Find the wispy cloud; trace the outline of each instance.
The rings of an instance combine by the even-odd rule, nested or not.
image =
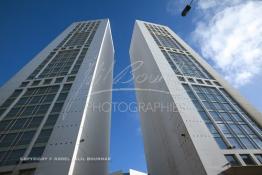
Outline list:
[[[192,34],[193,41],[199,45],[203,56],[213,62],[215,67],[222,73],[227,80],[237,87],[248,84],[255,76],[262,72],[262,20],[261,16],[262,8],[262,1],[240,0],[226,0],[222,1],[214,0],[198,0],[195,5],[196,7],[195,13],[196,17],[196,27]]]

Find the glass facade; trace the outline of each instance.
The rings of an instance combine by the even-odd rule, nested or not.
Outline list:
[[[242,159],[245,163],[247,165],[256,165],[256,164],[253,159],[249,154],[240,154],[240,155]]]
[[[258,151],[262,149],[262,129],[236,101],[208,72],[194,57],[189,51],[182,46],[180,42],[171,35],[164,27],[157,25],[146,23],[144,23],[149,32],[171,67],[175,73],[179,81],[180,81],[204,122],[221,150],[226,150],[225,158],[227,159],[232,166],[240,166],[241,164],[237,157],[241,157],[245,165],[253,165],[255,164],[250,153],[243,154],[243,150],[251,150]],[[242,155],[236,156],[234,151],[232,154],[228,154],[228,150],[241,150]],[[261,163],[261,154],[254,154],[253,158],[256,157],[257,161]]]
[[[73,50],[69,50],[59,51],[58,53],[52,60],[39,76],[39,78],[55,77],[59,76],[63,76],[68,74],[70,69],[72,66],[80,50],[78,49],[71,49]]]
[[[172,52],[168,52],[169,54],[170,59],[171,59],[181,72],[182,75],[187,76],[197,77],[202,78],[211,79],[211,77],[202,67],[202,66],[193,59],[192,56],[179,53]]]
[[[158,45],[158,46],[163,47],[172,48],[185,51],[184,50],[186,49],[168,32],[165,28],[149,24],[145,24],[147,28],[151,34],[155,41]]]
[[[221,149],[262,149],[260,134],[256,130],[250,123],[246,121],[244,117],[230,102],[223,94],[218,88],[212,87],[203,86],[197,85],[192,85],[191,87],[187,84],[183,84],[183,85],[187,92],[200,114],[207,125],[210,131],[216,139],[218,133],[213,130],[219,130],[220,135],[223,135],[224,144],[227,144],[227,147],[222,146]],[[218,143],[220,146],[221,144],[219,141]]]
[[[185,76],[189,76],[202,78],[207,79],[212,79],[212,78],[209,74],[193,57],[172,35],[163,27],[153,25],[149,24],[145,24],[146,27],[149,31],[154,40],[165,56],[167,60],[176,74],[179,74]]]
[[[41,157],[47,143],[61,111],[77,74],[82,63],[100,22],[98,21],[78,23],[73,30],[68,34],[56,48],[52,50],[49,54],[30,75],[12,94],[0,107],[0,115],[2,119],[0,122],[0,166],[21,164],[20,157],[25,156],[25,152],[30,148],[28,157]],[[31,163],[30,162],[22,162],[24,163]]]

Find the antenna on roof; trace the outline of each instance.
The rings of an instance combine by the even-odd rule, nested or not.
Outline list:
[[[190,0],[192,1],[188,4],[186,0],[185,0],[187,4],[183,10],[181,14],[183,17],[186,16],[189,11],[190,11],[192,2],[194,1],[192,0]]]

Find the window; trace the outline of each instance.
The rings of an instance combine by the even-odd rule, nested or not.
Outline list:
[[[76,76],[71,76],[69,77],[68,77],[66,81],[69,82],[74,81],[75,77]]]
[[[218,82],[214,81],[214,84],[218,86],[221,86]]]
[[[25,107],[21,115],[22,116],[28,116],[33,114],[35,107],[36,106],[27,106],[29,107]]]
[[[233,130],[236,135],[243,135],[243,133],[238,126],[234,124],[230,124],[230,128]]]
[[[35,80],[37,81],[33,81],[32,86],[36,86],[40,84],[41,80]]]
[[[207,126],[209,130],[211,133],[212,134],[217,134],[218,133],[216,129],[215,128],[212,123],[207,123]]]
[[[222,103],[222,102],[226,102],[225,98],[223,96],[219,95],[215,96],[217,97],[218,101]]]
[[[61,78],[56,78],[55,83],[61,83],[63,81],[63,77],[59,77]]]
[[[69,50],[59,51],[58,54],[55,55],[51,62],[49,62],[47,66],[44,70],[40,75],[39,77],[43,78],[48,77],[62,76],[68,74],[68,72],[71,66],[73,61],[77,58],[78,52],[79,54],[80,49],[73,49]]]
[[[7,134],[3,136],[5,138],[1,138],[1,142],[0,147],[9,147],[15,140],[18,134],[19,133],[10,133],[12,134]]]
[[[39,114],[44,114],[48,111],[50,104],[46,104],[44,105],[40,105],[37,112],[36,111],[37,116]]]
[[[33,98],[32,96],[30,103],[28,104],[38,104],[40,101],[42,97],[43,96],[34,96]]]
[[[45,65],[46,65],[48,61],[52,58],[55,53],[56,52],[52,52],[46,57],[48,58],[44,59],[45,60],[41,62],[41,63],[33,72],[27,79],[31,79],[35,78],[36,75],[41,71],[44,66]]]
[[[215,121],[222,121],[218,113],[219,112],[215,112],[211,111],[210,113],[212,117]]]
[[[40,124],[43,118],[42,116],[40,117],[35,117],[31,119],[30,124],[26,127],[29,128],[37,128]]]
[[[256,159],[260,162],[261,165],[262,163],[262,154],[257,154],[255,155]]]
[[[227,146],[221,137],[214,137],[215,140],[221,149],[227,149]]]
[[[188,78],[188,81],[192,83],[195,83],[194,79],[190,78]]]
[[[247,149],[255,149],[255,147],[248,138],[244,137],[242,137],[238,139],[240,139],[240,140],[244,145]]]
[[[13,108],[9,111],[8,116],[13,117],[17,115],[21,108]]]
[[[49,116],[44,126],[54,126],[57,120],[59,115],[57,114],[52,114],[54,115],[49,115]]]
[[[0,165],[1,165],[4,159],[8,152],[6,151],[0,151]]]
[[[225,103],[223,104],[225,109],[228,111],[234,111],[232,107],[230,107],[232,106],[227,103]]]
[[[46,84],[50,84],[52,80],[53,79],[45,79],[43,84],[46,85]]]
[[[199,112],[199,113],[201,117],[204,121],[210,121],[209,117],[207,116],[206,112]]]
[[[188,92],[188,94],[192,100],[196,100],[196,97],[193,92]]]
[[[33,137],[35,133],[35,131],[27,131],[29,132],[24,132],[19,141],[16,145],[25,145],[30,143],[32,138],[33,138]]]
[[[1,106],[1,108],[8,107],[12,104],[15,99],[16,98],[13,98],[9,97]]]
[[[255,134],[248,125],[244,124],[245,125],[240,125],[242,129],[243,128],[246,133],[249,134]]]
[[[203,111],[204,110],[200,103],[196,100],[193,101],[193,102],[198,111]]]
[[[227,137],[227,139],[229,142],[233,147],[233,148],[237,149],[241,149],[242,147],[239,143],[236,138],[232,137]]]
[[[215,105],[216,110],[220,111],[223,110],[222,105],[222,104],[215,102],[213,102],[214,107]],[[215,96],[212,96],[213,99],[211,100],[215,101],[217,100],[213,97]]]
[[[20,149],[16,150],[13,150],[9,155],[7,159],[4,163],[5,165],[18,164],[20,160],[20,157],[22,157],[25,151],[25,149]]]
[[[9,126],[12,121],[13,120],[6,120],[4,121],[0,121],[0,131],[3,131],[8,128],[6,127],[10,127]]]
[[[65,91],[69,91],[72,85],[73,84],[65,84],[63,87],[62,91],[64,92]]]
[[[59,97],[58,97],[57,101],[65,101],[66,97],[67,97],[68,93],[60,93]]]
[[[208,98],[204,95],[206,94],[200,93],[198,93],[198,95],[201,101],[206,101],[207,99]]]
[[[197,82],[200,84],[204,84],[204,83],[201,79],[197,79]]]
[[[257,146],[261,149],[262,147],[262,141],[259,139],[261,138],[259,138],[255,135],[253,135],[252,138],[253,142],[255,142]]]
[[[205,107],[209,110],[213,110],[214,108],[213,104],[209,102],[205,101],[203,103]]]
[[[85,41],[89,35],[91,33],[87,32],[82,32],[80,33],[74,33],[74,34],[66,44],[66,46],[70,46],[83,45]]]
[[[236,121],[241,122],[243,121],[241,118],[239,114],[235,113],[231,113],[231,115]]]
[[[183,84],[185,83],[182,84],[185,89],[187,92],[188,94],[188,92],[192,92],[192,91],[188,84]]]
[[[25,93],[24,96],[29,96],[33,94],[35,92],[35,88],[30,88],[32,89],[28,89]]]
[[[52,132],[52,129],[43,129],[40,133],[36,141],[36,143],[43,143],[47,142]]]
[[[213,84],[209,81],[207,80],[205,81],[208,85],[212,85]]]
[[[64,103],[56,103],[53,108],[51,112],[53,113],[56,112],[60,112],[62,110],[63,104]]]
[[[27,120],[28,119],[18,119],[14,122],[16,123],[12,125],[12,130],[20,129],[23,128]]]
[[[48,88],[46,87],[43,87],[35,89],[37,90],[37,93],[36,94],[42,95],[40,94],[45,94]]]
[[[240,166],[241,165],[237,159],[235,155],[230,155],[232,154],[228,155],[225,155],[226,159],[227,159],[231,166]]]
[[[230,133],[227,126],[224,124],[218,123],[220,124],[217,124],[221,131],[226,135],[230,135]]]
[[[252,158],[249,154],[242,154],[240,155],[242,159],[245,163],[247,165],[256,165],[256,164]]]
[[[29,155],[29,157],[40,158],[41,157],[43,152],[44,152],[45,147],[33,147]]]
[[[21,87],[26,87],[29,83],[29,81],[25,82],[22,82],[20,86]]]
[[[22,91],[23,90],[15,90],[14,93],[9,97],[13,98],[14,97],[18,97]]]
[[[220,115],[225,121],[231,121],[230,115],[229,114],[225,112],[221,112]]]
[[[185,81],[185,78],[183,77],[178,76],[178,79],[181,81]]]
[[[203,67],[192,57],[187,55],[175,53],[176,52],[168,52],[171,58],[174,62],[179,68],[179,71],[180,69],[182,74],[183,72],[183,75],[188,76],[196,77],[201,78],[210,78],[209,74],[205,71]],[[167,57],[166,55],[165,57]]]
[[[53,100],[55,96],[54,94],[52,94],[45,96],[45,97],[43,101],[43,103],[51,103]]]
[[[59,87],[58,85],[56,86],[50,86],[48,90],[48,93],[56,93],[58,91]]]
[[[0,116],[3,114],[6,109],[4,108],[5,109],[0,109]]]
[[[208,101],[212,102],[217,100],[216,99],[214,96],[215,95],[210,94],[206,94],[207,98],[208,96]],[[217,109],[220,109],[220,107],[218,107],[216,103],[212,103],[215,105],[216,105]]]
[[[24,98],[20,98],[18,102],[17,101],[16,106],[22,105],[26,105],[29,100],[29,98],[27,97],[22,97]]]
[[[255,130],[243,119],[245,118],[250,121],[252,125],[256,128],[261,129],[258,132],[262,131],[262,129],[258,127],[240,107],[238,105],[238,112],[235,108],[236,102],[232,101],[230,97],[225,93],[223,89],[218,90],[218,88],[199,85],[192,85],[192,89],[187,85],[183,84],[183,88],[184,87],[191,100],[194,104],[198,111],[198,112],[202,112],[207,110],[210,115],[215,120],[216,126],[218,126],[229,143],[237,149],[258,149],[262,148],[262,141]],[[224,145],[221,138],[217,134],[213,134],[218,143],[223,146]],[[206,121],[204,122],[208,125],[209,122],[204,113],[199,115]],[[195,98],[194,93],[195,92],[199,98]],[[224,98],[223,93],[228,98]]]

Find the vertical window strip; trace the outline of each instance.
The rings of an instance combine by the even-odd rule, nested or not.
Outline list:
[[[193,89],[201,101],[202,101],[203,107],[207,110],[209,115],[214,119],[215,123],[220,129],[227,140],[235,149],[261,149],[262,142],[258,135],[254,131],[253,133],[251,129],[243,120],[239,120],[239,115],[230,105],[223,97],[217,89],[212,87],[208,87],[196,85],[192,85]],[[189,86],[187,88],[183,85],[194,104],[199,112],[202,107],[196,97],[192,97],[192,91]],[[201,116],[205,116],[201,113],[200,114]]]
[[[231,104],[233,104],[236,109],[241,113],[243,117],[247,119],[252,125],[260,134],[261,136],[262,134],[262,128],[260,127],[259,126],[248,114],[232,97],[225,89],[221,88],[219,89],[222,93],[228,100],[228,102],[229,100]]]
[[[183,86],[193,103],[201,117],[205,122],[206,125],[210,132],[213,136],[216,142],[221,149],[227,149],[228,147],[228,145],[218,129],[218,127],[211,118],[210,116],[201,104],[195,95],[193,91],[188,84],[183,84]]]

